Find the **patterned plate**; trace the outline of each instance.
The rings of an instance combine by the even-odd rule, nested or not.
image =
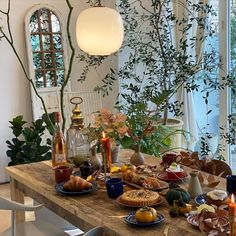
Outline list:
[[[184,180],[188,175],[187,173],[183,173],[183,177],[179,178],[181,177],[177,177],[173,179],[168,178],[167,173],[166,171],[162,171],[164,172],[157,173],[156,177],[162,180],[169,182],[178,182]]]
[[[207,204],[206,198],[206,194],[201,194],[197,196],[196,196],[194,200],[197,205]]]
[[[195,215],[191,215],[187,217],[187,222],[194,226],[198,227],[199,225],[198,219],[198,215],[197,214]],[[228,225],[229,221],[228,223],[228,218],[226,217],[219,217],[219,222],[218,220],[220,227],[224,227],[224,226]]]
[[[57,192],[61,193],[62,194],[74,196],[82,195],[87,194],[97,189],[97,185],[95,184],[92,185],[92,188],[87,189],[80,191],[72,191],[64,190],[63,188],[63,184],[64,186],[65,182],[60,183],[56,184],[55,188]]]
[[[161,214],[159,212],[156,220],[152,222],[146,223],[137,222],[137,220],[135,218],[135,212],[131,212],[130,214],[125,217],[124,218],[125,221],[130,224],[133,225],[141,227],[143,227],[159,224],[164,221],[164,216]]]

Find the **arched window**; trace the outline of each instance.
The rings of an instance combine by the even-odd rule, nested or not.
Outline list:
[[[65,32],[65,24],[63,15],[54,7],[47,4],[38,4],[31,8],[27,13],[25,19],[25,24],[26,42],[30,77],[33,81],[36,87],[38,93],[44,100],[48,112],[60,111],[59,92],[62,84],[63,84],[68,66],[67,52]],[[41,101],[36,95],[32,87],[31,86],[32,107],[34,120],[41,117],[44,112]],[[66,86],[65,92],[70,92],[70,82]]]
[[[37,88],[43,88],[54,87],[62,85],[64,80],[65,70],[63,52],[62,38],[61,25],[59,19],[55,13],[51,10],[47,8],[40,8],[34,12],[30,18],[29,24],[30,34],[30,39],[32,52],[34,73],[35,83]]]

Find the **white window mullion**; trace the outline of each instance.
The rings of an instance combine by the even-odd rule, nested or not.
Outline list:
[[[230,0],[219,0],[219,32],[220,57],[222,66],[222,70],[220,70],[220,76],[219,74],[220,79],[228,74],[229,70],[229,60],[230,56],[229,52],[230,27],[229,29],[230,23],[229,25],[230,11]],[[228,88],[223,89],[225,90],[220,90],[219,96],[220,114],[219,120],[221,128],[222,127],[223,127],[227,128],[228,126],[227,117],[229,113],[230,109],[230,93]],[[227,144],[225,140],[221,139],[219,143],[225,147],[225,149],[221,153],[224,157],[229,164],[230,162],[229,153],[230,153],[229,149],[229,145]]]

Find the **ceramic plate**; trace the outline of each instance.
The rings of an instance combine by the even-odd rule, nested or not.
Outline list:
[[[63,186],[65,182],[60,183],[56,184],[55,188],[57,192],[58,192],[62,194],[74,196],[87,194],[97,189],[97,185],[95,184],[92,185],[92,188],[86,189],[87,190],[77,191],[71,191],[65,190],[64,191]]]
[[[138,208],[143,207],[143,205],[137,206],[136,204],[135,206],[133,205],[123,203],[120,201],[120,197],[119,196],[116,200],[116,202],[120,205],[131,208]],[[163,201],[163,197],[160,196],[156,203],[155,203],[151,205],[147,205],[151,207],[152,206],[156,206],[162,204],[164,200]]]
[[[196,196],[194,200],[196,201],[194,202],[198,205],[207,204],[206,198],[206,194],[201,194],[197,196]]]
[[[194,226],[198,227],[199,225],[198,219],[198,215],[197,214],[195,215],[191,215],[187,217],[187,222]],[[227,225],[228,225],[228,218],[226,217],[219,217],[219,221],[218,221],[220,226],[223,227]]]
[[[164,172],[157,173],[156,177],[162,180],[170,182],[176,182],[184,180],[188,175],[187,173],[183,173],[183,177],[179,178],[179,177],[172,179],[168,178],[167,173],[168,172],[162,171]]]
[[[131,212],[130,214],[125,217],[124,218],[125,221],[130,224],[133,225],[141,227],[149,226],[159,224],[164,221],[164,216],[162,214],[158,213],[158,216],[156,220],[152,222],[146,223],[141,223],[136,221],[135,216],[135,212]]]

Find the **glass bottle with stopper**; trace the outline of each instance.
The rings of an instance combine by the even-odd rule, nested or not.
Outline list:
[[[83,101],[84,100],[80,97],[74,97],[70,99],[70,103],[75,105],[74,109],[72,111],[73,115],[71,117],[71,123],[70,127],[67,131],[67,139],[68,157],[68,161],[75,164],[77,166],[81,165],[83,162],[87,160],[90,155],[90,148],[89,143],[86,136],[83,134],[82,130],[84,127],[84,120],[82,116],[82,112],[79,106]]]
[[[54,167],[58,166],[63,165],[67,162],[67,148],[65,139],[60,127],[60,114],[59,112],[55,112],[55,123],[54,132],[52,140],[52,166]]]

